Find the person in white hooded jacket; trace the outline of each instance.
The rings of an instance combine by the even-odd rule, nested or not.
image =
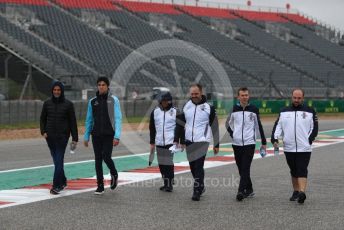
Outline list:
[[[156,148],[158,162],[160,171],[163,179],[164,185],[160,189],[161,191],[172,192],[173,189],[174,171],[173,154],[171,150],[169,150],[172,146],[175,140],[176,118],[179,112],[177,108],[173,107],[172,100],[172,96],[168,91],[159,95],[158,100],[159,104],[152,112],[150,118],[149,128],[150,132],[150,143],[151,153]]]

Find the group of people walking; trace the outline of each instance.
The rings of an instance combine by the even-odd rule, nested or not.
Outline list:
[[[204,179],[204,163],[209,146],[212,138],[214,143],[213,148],[214,154],[219,153],[219,127],[218,120],[215,109],[212,105],[208,104],[203,92],[201,84],[194,84],[190,86],[190,98],[186,103],[181,111],[173,107],[171,94],[168,92],[160,95],[159,104],[152,112],[150,122],[150,139],[151,149],[156,147],[159,167],[165,184],[160,189],[164,191],[171,192],[173,189],[174,167],[173,162],[173,155],[170,149],[172,145],[179,146],[176,148],[186,149],[186,154],[194,180],[192,200],[199,201],[201,196],[205,192]]]
[[[111,179],[110,189],[114,190],[117,186],[118,180],[118,174],[114,162],[111,158],[113,147],[118,145],[120,141],[122,121],[122,115],[118,98],[111,94],[109,90],[110,81],[105,77],[99,77],[97,80],[97,88],[96,97],[89,99],[85,125],[84,142],[84,146],[88,147],[91,134],[92,136],[92,142],[95,158],[95,166],[97,181],[97,187],[95,194],[104,194],[103,160],[105,162],[110,171]],[[63,167],[64,156],[70,134],[72,135],[72,144],[76,145],[78,141],[78,134],[76,118],[73,104],[64,97],[64,87],[61,82],[57,81],[52,84],[52,97],[44,102],[40,119],[40,127],[41,133],[46,140],[55,166],[53,184],[50,193],[54,195],[58,194],[67,186],[67,182]]]
[[[158,106],[151,112],[149,127],[151,152],[156,150],[159,167],[163,181],[163,185],[160,190],[167,192],[173,192],[174,177],[173,148],[185,149],[194,181],[193,188],[192,200],[199,201],[206,188],[204,182],[204,164],[210,143],[213,142],[213,151],[215,155],[219,152],[219,124],[215,108],[206,101],[201,84],[192,84],[189,89],[190,99],[186,102],[181,110],[174,107],[172,95],[168,92],[161,94],[158,99]],[[318,123],[317,116],[314,110],[304,104],[304,90],[297,88],[292,91],[291,105],[282,109],[274,125],[271,138],[271,142],[274,147],[279,147],[279,139],[283,139],[284,152],[290,171],[293,188],[293,193],[289,200],[304,203],[306,196],[306,191],[308,171],[307,170],[311,155],[311,146],[318,132]],[[102,164],[103,160],[110,170],[111,180],[110,189],[115,189],[118,182],[118,173],[111,157],[113,146],[117,146],[120,142],[122,117],[118,98],[111,94],[109,90],[110,81],[104,77],[100,77],[97,81],[98,90],[95,97],[89,100],[85,126],[84,144],[87,148],[91,135],[95,158],[95,166],[97,178],[97,187],[95,194],[104,194],[104,182]],[[232,139],[232,145],[237,166],[240,177],[240,182],[236,198],[239,202],[246,198],[254,196],[253,184],[250,175],[250,170],[256,146],[257,134],[260,134],[261,142],[261,149],[266,150],[267,143],[262,124],[260,120],[259,109],[249,102],[250,97],[248,88],[243,87],[238,90],[237,95],[238,102],[233,107],[225,124],[226,129]],[[47,141],[55,166],[53,183],[50,194],[58,194],[68,185],[63,168],[64,154],[70,134],[75,145],[78,141],[78,134],[73,103],[64,98],[64,88],[62,82],[54,82],[52,89],[52,97],[44,103],[41,116],[41,133]]]

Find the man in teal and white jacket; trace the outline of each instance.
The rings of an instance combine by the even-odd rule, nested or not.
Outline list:
[[[110,171],[111,177],[111,184],[110,188],[113,190],[117,187],[118,179],[118,174],[114,163],[111,157],[112,153],[113,147],[118,145],[120,140],[122,121],[122,117],[119,100],[109,92],[109,80],[105,77],[99,77],[97,81],[97,86],[98,90],[95,97],[89,100],[85,126],[84,144],[87,148],[91,134],[92,136],[92,141],[95,157],[95,164],[97,180],[97,189],[94,193],[98,195],[104,193],[103,170],[102,165],[103,159]]]

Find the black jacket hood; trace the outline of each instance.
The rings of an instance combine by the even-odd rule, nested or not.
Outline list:
[[[64,91],[64,86],[62,82],[58,81],[55,81],[52,83],[51,92],[53,102],[57,103],[59,102],[63,102],[65,98]],[[55,86],[59,86],[61,89],[61,96],[59,98],[55,98],[53,94],[53,90]]]

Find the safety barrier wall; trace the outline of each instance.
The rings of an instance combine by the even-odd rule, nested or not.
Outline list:
[[[344,99],[324,100],[314,100],[310,99],[303,102],[313,108],[319,113],[339,113],[344,112]],[[262,114],[275,114],[279,113],[280,109],[284,107],[289,106],[291,102],[290,100],[252,100],[249,102],[259,108],[259,112]],[[218,114],[222,115],[230,112],[234,102],[230,101],[222,101],[220,100],[213,103],[217,109]]]
[[[43,103],[42,101],[0,101],[0,124],[14,124],[32,122],[39,122],[41,112]],[[131,100],[129,101],[121,101],[121,106],[124,117],[148,117],[153,108],[157,105],[157,101],[143,100]],[[344,99],[324,100],[311,100],[311,99],[304,102],[309,106],[313,107],[318,113],[339,113],[344,112]],[[279,113],[280,109],[291,104],[290,100],[251,100],[250,103],[255,105],[259,108],[260,114],[275,114]],[[209,102],[215,106],[218,115],[226,115],[230,112],[233,105],[236,102],[232,100],[218,100]],[[85,119],[87,110],[87,101],[74,101],[74,106],[77,119],[81,120]],[[186,101],[179,101],[174,103],[177,107],[181,108]]]

